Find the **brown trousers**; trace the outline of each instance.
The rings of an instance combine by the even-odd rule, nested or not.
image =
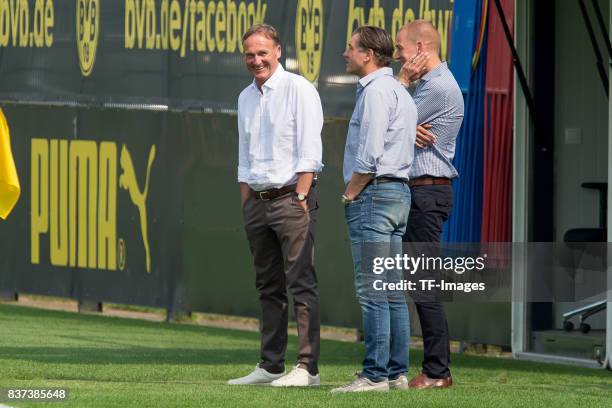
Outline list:
[[[320,333],[319,300],[317,281],[314,265],[314,239],[317,208],[317,190],[314,186],[308,195],[308,212],[304,211],[293,193],[268,201],[251,198],[244,204],[243,213],[246,232],[254,262],[257,288],[261,305],[260,333],[261,337],[261,360],[259,366],[270,372],[278,373],[284,370],[288,323],[288,306],[287,287],[292,295],[298,332],[298,356],[297,363],[306,365],[309,372],[314,375],[318,372],[318,363],[320,348]]]

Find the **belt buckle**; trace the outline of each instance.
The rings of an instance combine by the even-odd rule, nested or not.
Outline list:
[[[264,201],[268,201],[270,200],[269,196],[270,192],[268,191],[262,191],[257,193],[259,197],[260,200]]]

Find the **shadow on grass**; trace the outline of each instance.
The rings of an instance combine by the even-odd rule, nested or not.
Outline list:
[[[51,364],[81,364],[85,365],[106,364],[197,365],[217,365],[250,364],[258,357],[259,351],[257,347],[233,348],[194,348],[127,346],[110,348],[106,345],[102,347],[0,347],[0,359],[28,361]],[[460,356],[455,355],[453,368],[457,370],[472,369],[491,371],[491,375],[503,371],[525,372],[529,374],[562,375],[597,378],[612,378],[610,373],[603,370],[585,369],[560,365],[535,363],[482,357]],[[326,366],[351,366],[360,364],[364,352],[360,345],[325,341],[322,345],[323,351],[320,362]],[[296,353],[294,340],[286,353],[289,365]],[[422,358],[422,351],[412,351],[410,357],[412,362],[418,364]]]
[[[64,323],[68,329],[71,325],[78,327],[80,331],[84,330],[88,325],[93,325],[98,328],[108,326],[110,331],[116,331],[123,328],[127,330],[132,329],[151,329],[157,331],[161,330],[182,333],[196,333],[227,336],[228,332],[232,332],[232,337],[238,339],[257,339],[259,338],[257,333],[242,330],[209,327],[192,324],[160,322],[101,315],[86,314],[82,314],[71,312],[48,310],[21,306],[5,305],[0,304],[0,322],[4,315],[14,318],[32,319],[29,323],[33,325],[37,323],[44,325],[46,320],[53,319],[54,328]]]
[[[21,360],[52,364],[112,364],[119,365],[123,364],[182,365],[223,365],[236,364],[242,362],[251,362],[258,354],[258,350],[251,348],[239,349],[203,349],[166,347],[165,348],[136,347],[109,348],[105,347],[5,347],[0,348],[0,359]]]
[[[21,347],[0,347],[0,358],[5,359],[57,364],[112,364],[227,365],[253,362],[259,355],[259,333],[237,330],[135,320],[103,316],[81,315],[73,313],[53,311],[5,305],[0,305],[0,321],[4,317],[28,319],[28,326],[41,325],[39,331],[43,332],[47,320],[52,319],[54,328],[64,325],[67,334],[61,336],[72,342],[88,343],[87,346],[70,344],[63,347],[33,347],[25,345]],[[492,375],[496,372],[507,371],[600,378],[612,378],[610,371],[580,368],[556,364],[547,364],[496,358],[453,354],[451,369],[460,370],[465,369],[490,370]],[[363,357],[363,348],[361,344],[322,340],[320,364],[330,366],[360,365]],[[176,343],[158,347],[136,346],[129,332],[139,328],[138,342],[145,342],[148,335],[155,339],[163,329],[165,335],[172,333],[193,333],[201,335],[202,348],[179,348]],[[117,340],[102,339],[98,336],[85,336],[76,334],[85,332],[88,326],[95,327],[97,331],[108,328],[109,333],[119,331],[127,337]],[[222,337],[251,342],[253,344],[243,348],[218,347],[206,337]],[[296,339],[291,335],[287,356],[288,365],[295,356]],[[423,357],[422,350],[411,350],[410,361],[419,365]],[[150,333],[142,332],[142,328],[151,329]],[[213,340],[221,342],[222,338]]]
[[[473,369],[497,371],[510,371],[525,372],[531,374],[538,374],[547,375],[549,374],[601,378],[608,378],[612,382],[612,374],[609,370],[579,367],[575,366],[550,363],[539,363],[521,360],[480,356],[476,356],[457,354],[451,354],[452,363],[451,370],[464,368],[469,369]]]

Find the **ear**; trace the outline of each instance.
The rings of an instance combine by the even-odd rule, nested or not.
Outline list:
[[[277,49],[276,50],[278,55],[278,59],[280,59],[282,55],[282,49],[280,45],[277,45]]]

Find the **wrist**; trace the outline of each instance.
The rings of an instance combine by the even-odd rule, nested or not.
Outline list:
[[[341,201],[343,204],[347,204],[352,202],[355,200],[356,196],[350,195],[348,193],[344,193],[341,197]]]

